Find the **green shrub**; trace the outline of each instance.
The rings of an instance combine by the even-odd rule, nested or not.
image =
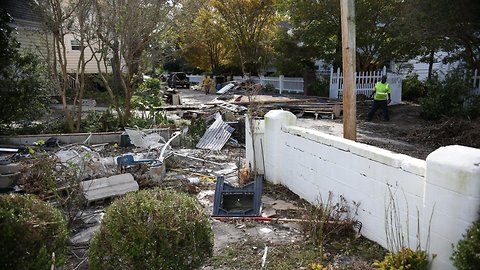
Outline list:
[[[479,269],[480,265],[480,221],[476,221],[468,230],[466,235],[460,240],[454,248],[454,251],[451,258],[453,261],[455,266],[460,270],[470,270]]]
[[[20,52],[20,46],[15,37],[15,29],[9,24],[14,20],[4,9],[0,9],[0,95],[0,124],[9,125],[14,121],[25,120],[33,120],[38,119],[49,110],[48,101],[51,93],[48,81],[48,75],[46,66],[36,54],[31,51],[26,51]]]
[[[464,107],[463,116],[466,118],[474,119],[480,116],[480,96],[470,96],[470,97],[466,99],[464,103]]]
[[[81,170],[78,164],[72,162],[62,163],[57,157],[42,153],[41,147],[34,155],[32,159],[25,161],[26,166],[21,172],[20,182],[21,182],[25,191],[29,194],[33,194],[44,200],[54,202],[56,207],[62,210],[69,224],[74,221],[76,214],[85,203],[83,190],[80,185],[81,174]],[[83,163],[87,166],[91,164],[93,158],[82,157]]]
[[[274,85],[270,84],[266,84],[263,88],[264,89],[262,89],[264,93],[274,93],[278,92]]]
[[[435,120],[440,118],[443,116],[466,116],[468,113],[465,101],[469,99],[469,94],[471,86],[465,79],[461,72],[456,71],[448,74],[444,81],[439,81],[438,78],[434,78],[426,82],[426,86],[427,90],[426,97],[421,100],[422,112],[422,117],[429,120]]]
[[[416,74],[411,74],[406,77],[402,82],[402,100],[411,101],[417,101],[421,98],[425,96],[425,86],[423,82],[418,79],[418,75]]]
[[[16,53],[12,60],[12,64],[0,71],[0,123],[5,124],[9,124],[13,121],[28,120],[33,120],[38,119],[49,111],[49,107],[50,95],[52,94],[51,87],[47,79],[47,75],[46,68],[39,57],[35,53],[28,51],[20,53]]]
[[[320,77],[308,85],[308,95],[313,96],[329,97],[329,82],[326,78],[322,77]]]
[[[409,248],[403,248],[396,253],[388,253],[382,262],[376,261],[373,263],[374,269],[388,270],[393,269],[401,269],[422,270],[426,270],[429,264],[426,251],[420,250],[414,251]]]
[[[118,118],[118,116],[113,113],[109,107],[106,111],[100,112],[93,110],[88,112],[83,123],[83,131],[88,132],[108,132],[120,130],[120,121]]]
[[[145,190],[129,194],[113,203],[107,210],[100,231],[95,236],[91,244],[89,259],[91,269],[196,269],[212,254],[213,244],[213,235],[208,219],[204,213],[202,208],[194,199],[185,194],[156,189],[154,190]]]
[[[185,147],[195,147],[195,146],[203,136],[207,129],[207,124],[205,120],[206,119],[199,118],[195,118],[197,119],[192,119],[190,124],[188,127],[188,131],[186,135],[181,137],[181,145]]]
[[[66,258],[68,234],[66,223],[60,211],[54,208],[48,203],[44,202],[33,196],[12,195],[0,195],[0,264],[3,269],[49,269],[53,263],[51,254],[55,253],[55,265],[61,265],[65,262]]]
[[[68,133],[68,128],[66,123],[64,119],[55,119],[48,122],[42,122],[36,123],[38,122],[25,121],[19,122],[18,125],[0,124],[0,134],[12,136],[13,135],[19,135],[42,134],[51,134],[64,133]]]
[[[141,110],[148,110],[152,108],[157,107],[157,108],[161,106],[163,102],[161,92],[161,81],[157,79],[151,78],[144,81],[139,87],[135,94],[132,98],[132,107]]]

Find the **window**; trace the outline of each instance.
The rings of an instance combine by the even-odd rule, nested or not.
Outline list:
[[[71,41],[71,50],[80,50],[80,41],[76,39],[72,40]]]

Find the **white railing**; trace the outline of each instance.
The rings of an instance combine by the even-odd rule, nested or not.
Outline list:
[[[355,77],[356,85],[356,89],[357,95],[364,95],[368,97],[372,94],[374,87],[375,83],[381,80],[382,75],[387,75],[387,82],[389,83],[392,90],[392,104],[397,104],[401,103],[402,82],[403,78],[401,75],[393,74],[387,74],[385,66],[382,71],[362,72],[356,72]],[[339,67],[335,74],[331,68],[330,80],[329,97],[338,99],[342,98],[343,92],[343,74]]]
[[[286,77],[281,75],[278,77],[268,77],[262,76],[258,77],[254,76],[248,78],[240,76],[234,76],[232,80],[239,81],[244,81],[249,79],[255,83],[259,83],[263,86],[268,85],[272,85],[279,91],[280,95],[283,92],[304,93],[304,83],[303,78],[297,77]],[[201,83],[203,76],[199,75],[187,75],[189,78],[191,83]]]

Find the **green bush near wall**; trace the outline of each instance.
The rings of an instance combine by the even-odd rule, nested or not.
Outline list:
[[[204,261],[213,254],[213,234],[209,221],[202,208],[196,200],[188,195],[164,190],[156,189],[154,190],[145,190],[129,194],[113,203],[107,210],[101,228],[92,241],[89,257],[90,269],[195,269],[201,266]]]
[[[66,259],[68,235],[67,224],[61,212],[46,202],[42,201],[35,196],[17,195],[9,194],[11,195],[0,195],[0,265],[2,269],[50,269],[52,264],[61,265],[65,263]],[[53,261],[53,254],[55,254],[55,261]]]
[[[480,269],[480,220],[478,220],[469,228],[463,238],[457,244],[454,248],[454,251],[451,258],[453,261],[456,268],[460,270],[473,270]]]

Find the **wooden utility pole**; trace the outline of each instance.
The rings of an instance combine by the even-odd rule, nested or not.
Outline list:
[[[355,26],[355,15],[354,0],[340,0],[341,10],[341,20],[342,42],[343,75],[343,116],[344,138],[356,141],[357,134],[356,125],[356,84],[355,80],[356,54],[356,46],[355,41],[356,37]]]

